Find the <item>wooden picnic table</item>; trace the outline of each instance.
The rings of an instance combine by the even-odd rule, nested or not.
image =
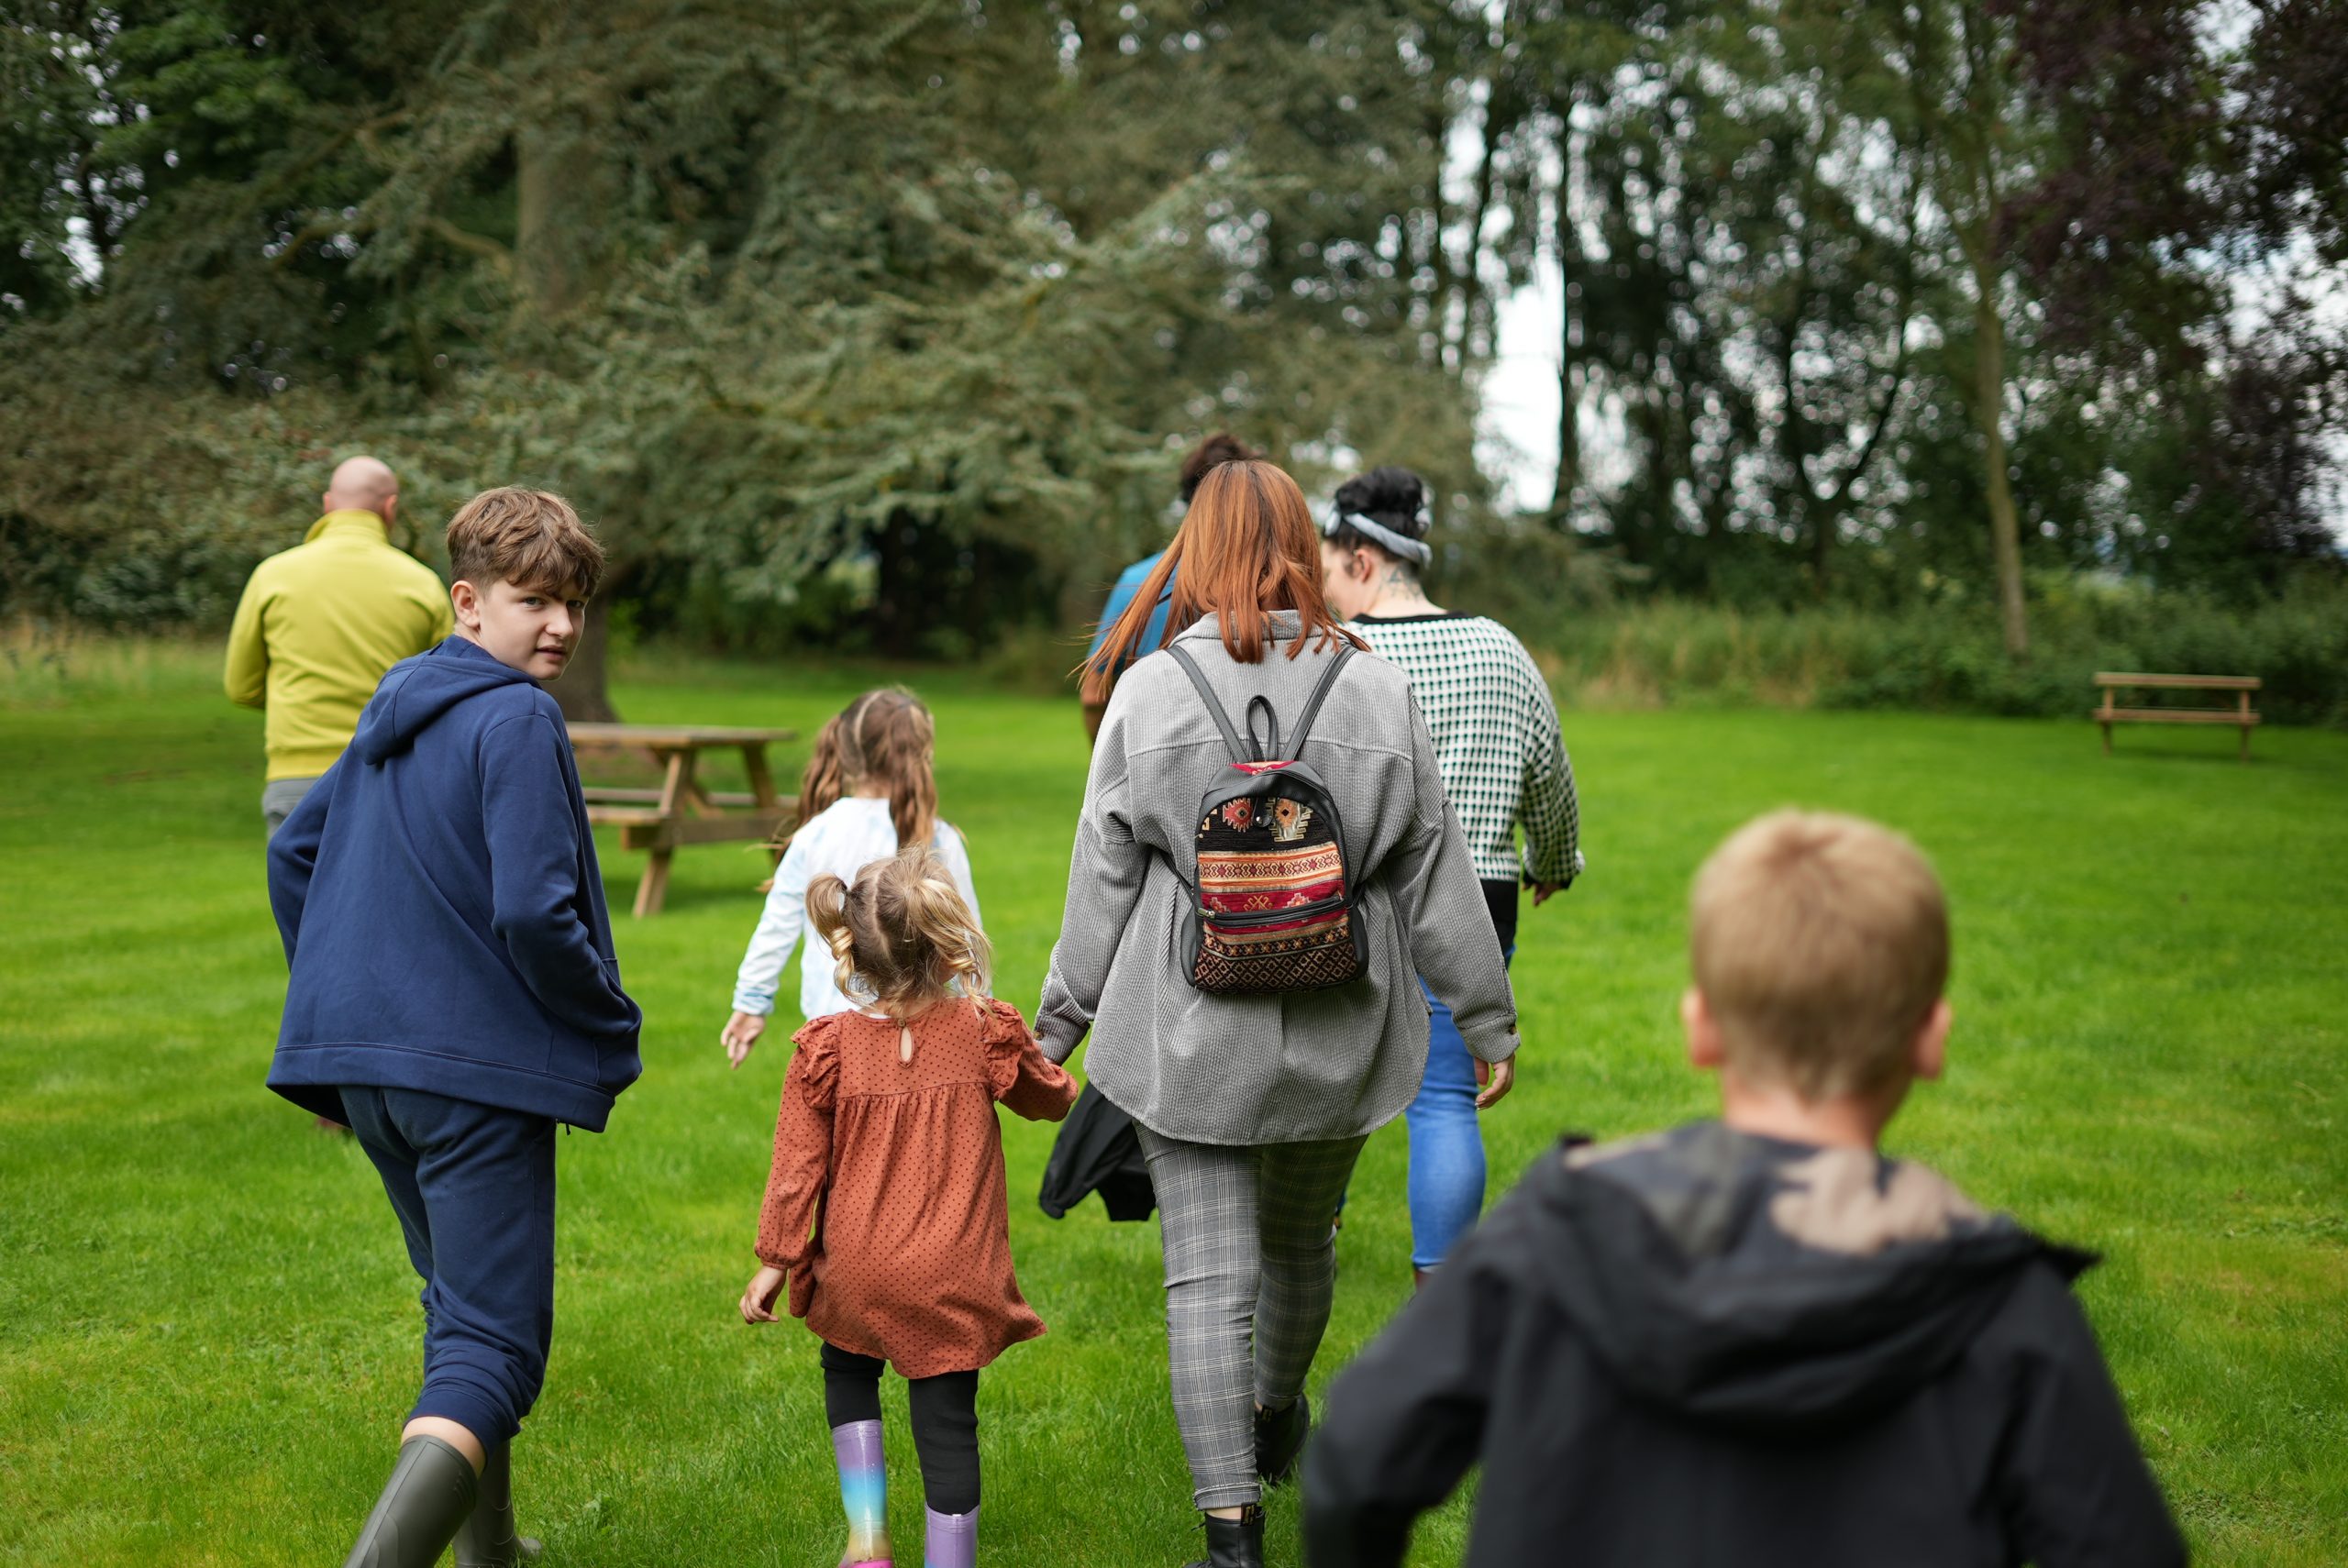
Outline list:
[[[647,754],[664,770],[660,786],[649,788],[581,785],[592,823],[618,826],[622,849],[649,851],[650,857],[637,889],[633,911],[638,918],[657,913],[663,903],[673,851],[683,845],[767,840],[781,823],[788,811],[776,793],[766,747],[797,739],[796,730],[710,725],[669,725],[571,723],[567,729],[576,754]],[[750,784],[748,792],[708,790],[697,778],[698,761],[708,751],[740,751]]]
[[[2112,753],[2112,725],[2116,723],[2186,723],[2235,725],[2240,729],[2240,761],[2249,761],[2251,732],[2262,718],[2251,706],[2252,693],[2261,690],[2261,680],[2255,677],[2128,672],[2097,672],[2094,679],[2101,695],[2101,705],[2089,715],[2101,725],[2104,754]],[[2117,692],[2129,690],[2208,691],[2236,694],[2237,703],[2232,707],[2118,707]]]

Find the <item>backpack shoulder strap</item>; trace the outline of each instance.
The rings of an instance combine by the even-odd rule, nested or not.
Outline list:
[[[1246,763],[1253,760],[1200,668],[1188,651],[1172,641],[1164,646],[1185,671],[1195,687],[1222,734],[1235,763]]]
[[[1344,666],[1356,650],[1350,642],[1341,637],[1327,668],[1317,684],[1293,733],[1287,758],[1291,761],[1300,758],[1306,740],[1319,712]]]

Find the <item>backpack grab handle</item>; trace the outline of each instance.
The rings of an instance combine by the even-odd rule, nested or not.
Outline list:
[[[1251,698],[1246,713],[1245,735],[1255,761],[1277,760],[1282,756],[1279,725],[1275,712],[1268,698],[1259,695]],[[1262,712],[1267,733],[1264,738],[1259,739],[1257,733],[1257,714],[1259,708]]]

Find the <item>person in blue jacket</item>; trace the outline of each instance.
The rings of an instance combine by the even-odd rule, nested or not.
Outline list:
[[[576,649],[604,555],[571,508],[556,495],[506,487],[475,496],[448,528],[457,635],[388,670],[361,715],[352,744],[289,817],[269,846],[270,896],[291,968],[287,1000],[268,1087],[306,1110],[350,1126],[378,1170],[424,1288],[425,1375],[393,1470],[345,1568],[428,1568],[453,1541],[460,1568],[504,1568],[537,1553],[515,1528],[508,1446],[542,1385],[552,1330],[556,1124],[602,1131],[617,1093],[637,1077],[640,1010],[622,988],[586,812],[561,712],[539,683],[557,678]]]
[[[1217,432],[1203,438],[1185,458],[1180,470],[1179,497],[1186,510],[1207,472],[1225,462],[1255,459],[1262,458],[1228,432]],[[1162,549],[1127,567],[1114,582],[1095,629],[1087,655],[1088,666],[1101,658],[1109,630],[1115,625],[1165,554]],[[1164,644],[1170,601],[1170,589],[1158,601],[1146,626],[1142,652],[1154,651]],[[1105,696],[1099,701],[1083,704],[1083,716],[1089,739],[1096,739],[1106,705]]]

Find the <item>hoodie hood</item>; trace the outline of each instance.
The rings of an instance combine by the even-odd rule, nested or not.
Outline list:
[[[459,703],[487,691],[516,684],[537,686],[533,677],[504,663],[463,636],[451,635],[434,648],[394,665],[386,674],[361,715],[351,745],[361,762],[375,766],[413,746],[417,735]]]
[[[1937,1174],[1864,1150],[1785,1143],[1701,1122],[1653,1137],[1545,1157],[1527,1179],[1540,1237],[1539,1281],[1631,1395],[1694,1420],[1756,1430],[1813,1430],[1864,1419],[1886,1409],[1952,1364],[2001,1304],[2030,1264],[2048,1262],[2068,1279],[2093,1264],[2090,1255],[2048,1245],[2008,1217],[1984,1211]]]

